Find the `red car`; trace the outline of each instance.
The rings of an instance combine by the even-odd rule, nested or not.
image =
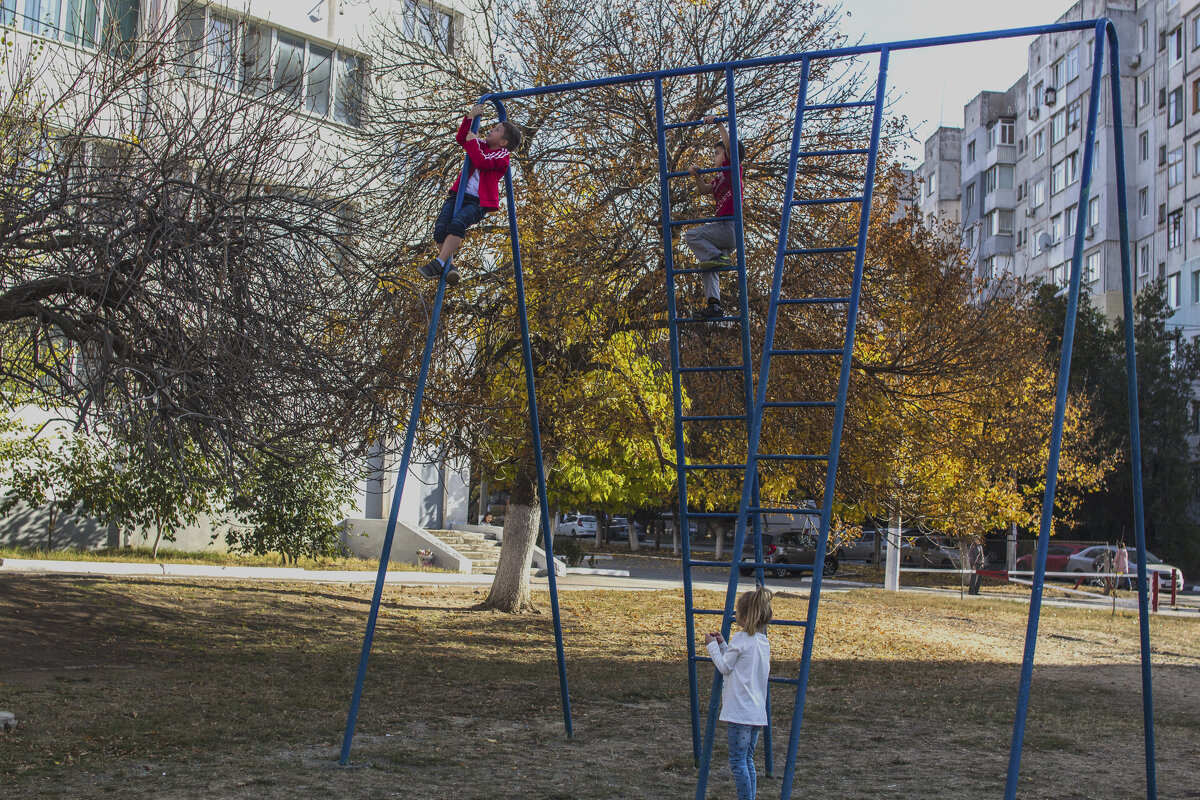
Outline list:
[[[1086,544],[1063,544],[1051,543],[1048,548],[1046,572],[1061,572],[1065,570],[1066,563],[1071,556],[1087,548]],[[1015,563],[1015,571],[1033,571],[1036,552],[1019,557]]]

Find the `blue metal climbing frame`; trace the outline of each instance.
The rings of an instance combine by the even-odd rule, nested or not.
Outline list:
[[[806,619],[775,621],[775,625],[803,628],[804,638],[798,678],[776,677],[771,682],[795,687],[781,798],[788,800],[792,793],[835,490],[841,434],[849,392],[851,365],[890,55],[901,51],[1002,39],[1093,31],[1094,57],[1067,311],[1028,624],[1004,799],[1015,799],[1030,691],[1060,453],[1075,321],[1079,302],[1086,211],[1090,195],[1098,114],[1107,47],[1114,165],[1117,184],[1138,575],[1147,798],[1157,799],[1139,429],[1134,341],[1134,311],[1125,176],[1119,52],[1115,26],[1104,19],[843,48],[665,70],[499,93],[485,96],[506,120],[505,100],[632,83],[654,83],[660,192],[674,406],[693,753],[700,767],[696,798],[704,800],[722,678],[714,671],[704,734],[699,726],[699,683],[695,637],[697,616],[721,614],[723,634],[729,635],[740,570],[753,569],[759,582],[764,580],[763,517],[771,513],[820,517],[817,554],[812,565],[788,565],[788,569],[813,572]],[[757,383],[751,367],[749,300],[741,205],[735,203],[736,267],[739,294],[738,315],[704,320],[682,318],[677,310],[677,276],[700,271],[675,268],[671,233],[683,225],[709,220],[672,220],[670,180],[689,173],[669,171],[666,131],[702,124],[694,121],[666,122],[662,88],[667,78],[722,72],[725,78],[726,114],[731,142],[738,142],[735,79],[740,70],[799,63],[801,72],[781,222]],[[439,284],[395,488],[385,541],[341,753],[342,764],[348,760],[396,522],[445,288],[444,280]],[[759,453],[765,414],[780,409],[834,409],[828,452],[824,454]],[[772,399],[768,390],[774,357],[835,357],[841,358],[837,399]],[[878,57],[878,75],[872,96],[848,104],[808,103],[811,66],[819,60]],[[846,308],[845,333],[838,347],[803,349],[774,348],[780,307]],[[763,462],[826,462],[820,508],[762,502],[759,496]],[[788,247],[794,210],[855,203],[860,209],[855,245]],[[798,160],[865,155],[862,194],[848,196],[795,198]],[[788,258],[849,256],[855,257],[845,296],[782,297]],[[869,139],[865,147],[834,150],[803,150],[805,115],[855,107],[872,110]],[[550,531],[511,174],[506,176],[507,206],[534,448],[537,457],[542,530]],[[744,464],[688,462],[685,425],[744,421],[747,438]],[[684,377],[724,372],[742,374],[744,410],[729,414],[684,414]],[[682,364],[680,326],[718,325],[740,327],[741,364]],[[740,506],[736,514],[690,511],[687,475],[707,470],[742,471]],[[730,561],[692,560],[688,533],[690,519],[737,519]],[[694,608],[691,569],[712,566],[730,568],[723,610]],[[563,718],[569,736],[572,726],[554,569],[549,570]],[[735,197],[741,197],[739,152],[735,144],[730,153]],[[742,560],[747,531],[753,530],[754,560]],[[768,773],[772,770],[771,725],[765,731]],[[552,560],[552,536],[545,535],[547,557]]]

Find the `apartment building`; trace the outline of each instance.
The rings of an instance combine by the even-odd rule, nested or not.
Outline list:
[[[0,0],[0,25],[10,45],[44,47],[49,57],[71,57],[118,53],[143,31],[168,29],[194,52],[198,78],[228,91],[258,97],[267,90],[294,102],[295,113],[322,125],[331,137],[361,124],[365,110],[358,89],[369,76],[370,65],[362,53],[362,44],[382,23],[410,37],[448,52],[471,45],[474,24],[467,0],[303,0],[238,0],[230,3],[183,0]],[[401,519],[427,528],[467,521],[469,467],[434,456],[413,458],[401,504]],[[377,519],[383,517],[391,504],[395,462],[381,454],[370,460],[373,471],[359,487],[353,514]],[[45,530],[45,514],[35,508],[0,527],[0,542],[22,543],[25,532]],[[83,519],[64,525],[63,543],[71,542],[74,529],[80,546],[115,544],[112,535]],[[209,529],[183,531],[174,547],[200,549],[209,545]],[[30,409],[34,422],[45,413]]]
[[[925,143],[924,160],[920,168],[912,173],[915,180],[914,200],[921,210],[922,218],[931,226],[937,221],[959,223],[961,218],[960,206],[961,196],[961,169],[962,163],[960,155],[962,129],[942,126]]]

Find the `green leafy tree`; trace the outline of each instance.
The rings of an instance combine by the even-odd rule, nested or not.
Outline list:
[[[226,532],[226,542],[234,549],[258,555],[277,552],[287,561],[294,562],[303,557],[316,558],[339,555],[342,509],[351,497],[351,481],[325,450],[296,449],[290,459],[282,459],[272,454],[264,454],[252,463],[250,471],[237,489],[232,506],[239,521]]]
[[[1137,296],[1135,329],[1143,478],[1143,494],[1147,545],[1160,556],[1190,570],[1200,569],[1200,527],[1194,518],[1198,485],[1188,439],[1194,399],[1193,384],[1200,379],[1200,347],[1169,322],[1173,311],[1167,306],[1163,281],[1155,281]],[[1119,319],[1107,321],[1085,296],[1081,301],[1075,332],[1071,384],[1095,397],[1098,416],[1097,444],[1108,449],[1117,462],[1102,491],[1081,498],[1075,534],[1105,541],[1133,541],[1132,480],[1129,458],[1129,427],[1123,322]],[[1037,299],[1047,323],[1049,351],[1057,353],[1061,344],[1066,301],[1050,286],[1043,288]]]

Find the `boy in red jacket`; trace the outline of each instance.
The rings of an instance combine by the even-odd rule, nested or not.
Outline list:
[[[451,259],[461,244],[467,228],[477,223],[488,213],[499,208],[499,183],[509,166],[510,150],[519,148],[522,138],[520,130],[509,121],[499,122],[491,128],[483,138],[471,131],[472,122],[488,109],[482,105],[474,105],[459,126],[456,139],[466,152],[470,160],[467,182],[461,207],[456,214],[454,209],[461,173],[454,183],[434,225],[434,239],[440,247],[439,256],[417,270],[423,275],[432,278],[439,278],[447,263],[451,265],[446,276],[447,285],[454,286],[459,280],[459,273]]]
[[[726,218],[684,231],[683,239],[696,255],[700,267],[709,270],[701,274],[707,301],[706,306],[696,313],[698,318],[711,319],[723,316],[718,273],[733,266],[730,255],[735,246],[733,182],[729,171],[719,172],[712,181],[700,174],[698,165],[692,163],[688,170],[693,177],[697,194],[712,194],[717,204],[716,217]],[[717,125],[722,140],[714,145],[712,168],[731,167],[729,133],[714,114],[703,117],[706,123]],[[744,147],[739,141],[739,175],[743,174]]]

